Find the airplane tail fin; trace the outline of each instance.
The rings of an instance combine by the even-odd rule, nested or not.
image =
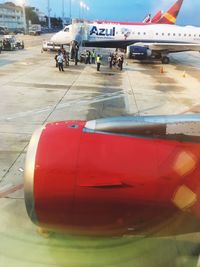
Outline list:
[[[144,18],[143,23],[151,23],[152,22],[151,18],[151,14],[149,14]]]
[[[157,23],[161,18],[163,14],[162,11],[158,11],[155,16],[151,19],[151,23]]]
[[[175,24],[176,22],[177,17],[182,6],[183,2],[183,0],[177,0],[175,4],[165,13],[162,16],[157,22],[157,23],[162,24]]]

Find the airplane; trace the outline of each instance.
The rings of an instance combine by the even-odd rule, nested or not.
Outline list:
[[[161,60],[163,64],[168,64],[170,60],[168,56],[170,53],[190,51],[200,51],[200,28],[192,26],[181,26],[162,24],[125,25],[89,23],[75,23],[64,28],[64,30],[57,33],[51,39],[54,43],[61,44],[66,44],[77,43],[83,46],[88,47],[117,48],[126,49],[126,53],[127,57],[133,57],[137,59],[155,58]]]
[[[200,114],[191,114],[189,115],[152,116],[134,116],[107,118],[90,121],[64,121],[49,123],[36,130],[31,139],[27,152],[25,167],[24,183],[26,209],[31,220],[40,227],[51,231],[81,235],[106,235],[113,236],[145,234],[149,234],[152,229],[158,229],[161,235],[174,235],[178,231],[183,234],[200,230],[200,163]],[[186,222],[192,222],[189,228],[180,228],[180,217]],[[175,223],[175,232],[171,226],[172,220],[178,220],[178,224]],[[162,232],[162,225],[167,226]]]
[[[183,2],[183,0],[177,0],[173,6],[165,13],[163,15],[162,11],[157,12],[155,16],[151,19],[150,20],[150,15],[143,20],[143,22],[127,22],[111,21],[105,20],[107,21],[100,20],[102,21],[88,21],[84,23],[83,22],[83,21],[78,20],[70,25],[68,25],[61,31],[53,35],[51,39],[52,42],[56,44],[63,45],[69,45],[73,44],[73,41],[75,41],[79,43],[79,44],[82,43],[80,36],[75,38],[78,38],[78,40],[72,40],[68,34],[72,34],[72,29],[74,24],[81,22],[84,24],[84,26],[79,26],[79,29],[75,29],[80,32],[83,27],[85,27],[86,23],[91,24],[108,24],[125,25],[123,26],[132,25],[144,25],[152,23],[161,23],[172,24],[176,22],[176,19],[182,6]]]

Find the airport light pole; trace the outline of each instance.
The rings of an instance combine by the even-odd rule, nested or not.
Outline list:
[[[27,32],[27,28],[26,17],[26,13],[25,6],[26,0],[20,0],[16,1],[16,4],[20,5],[22,9],[23,24],[24,31],[25,35]]]
[[[27,29],[26,16],[25,4],[25,0],[24,0],[22,4],[23,16],[24,31],[25,34],[27,34]]]
[[[88,6],[86,6],[86,10],[89,12],[90,11],[90,7]],[[87,15],[87,17],[88,17],[88,16]]]
[[[84,10],[89,10],[89,7],[82,1],[80,1],[79,12],[79,17],[80,19],[82,16],[82,20],[84,17]]]
[[[50,14],[51,10],[50,5],[50,0],[48,0],[48,8],[47,6],[48,12],[48,27],[50,30],[51,26],[51,21]]]
[[[85,15],[86,4],[84,3],[83,3],[83,20]]]
[[[64,27],[65,13],[65,5],[64,0],[62,0],[62,15],[63,27]]]
[[[83,1],[80,1],[79,10],[79,19],[81,19],[82,15],[82,9],[84,4]]]
[[[69,17],[71,20],[72,16],[72,0],[69,0]]]

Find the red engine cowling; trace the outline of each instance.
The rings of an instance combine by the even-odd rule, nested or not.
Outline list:
[[[79,234],[108,235],[131,233],[142,233],[160,223],[164,222],[175,214],[187,211],[199,216],[200,190],[200,170],[199,166],[200,152],[199,137],[171,131],[173,124],[177,126],[177,120],[164,119],[159,122],[152,119],[147,122],[143,119],[140,123],[136,118],[132,121],[122,118],[117,123],[106,125],[105,120],[101,122],[70,121],[50,123],[35,132],[32,138],[28,149],[25,170],[25,200],[28,213],[32,221],[42,227],[52,230]]]

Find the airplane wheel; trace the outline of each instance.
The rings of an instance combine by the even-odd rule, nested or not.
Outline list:
[[[170,60],[169,57],[165,56],[163,57],[162,58],[162,64],[169,64]]]

